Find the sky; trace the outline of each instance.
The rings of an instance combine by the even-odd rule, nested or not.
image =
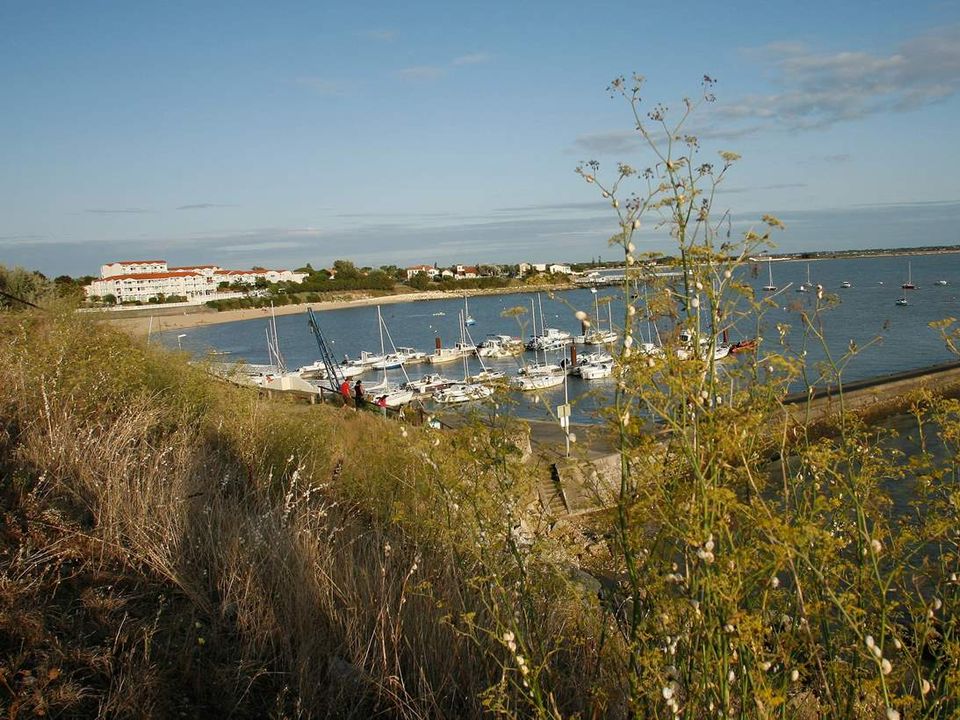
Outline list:
[[[960,122],[960,1],[696,2],[681,3],[485,2],[176,2],[0,0],[0,264],[20,265],[52,275],[96,274],[101,264],[114,260],[167,259],[171,264],[212,263],[231,268],[325,266],[342,257],[362,265],[586,260],[615,254],[606,241],[618,228],[612,209],[573,170],[580,161],[596,159],[607,178],[621,161],[642,168],[653,162],[635,135],[630,107],[605,91],[612,77],[635,72],[645,75],[644,108],[661,102],[675,112],[685,97],[698,97],[704,73],[716,78],[716,102],[700,106],[687,128],[700,136],[702,161],[716,162],[720,149],[742,154],[714,208],[731,212],[739,231],[772,212],[788,226],[777,238],[779,252],[960,243]],[[651,224],[639,237],[640,250],[671,252],[670,239]]]

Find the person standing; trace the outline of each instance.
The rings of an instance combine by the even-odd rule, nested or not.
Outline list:
[[[364,393],[362,385],[362,381],[358,379],[354,387],[354,391],[355,405],[357,409],[361,409],[364,399]]]
[[[385,417],[387,416],[387,412],[386,395],[383,395],[377,398],[377,405],[381,410],[383,416]]]
[[[348,405],[351,397],[351,390],[350,385],[348,380],[344,379],[340,386],[340,393],[341,393],[344,405]]]

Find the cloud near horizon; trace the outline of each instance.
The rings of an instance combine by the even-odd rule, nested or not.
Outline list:
[[[92,209],[85,209],[83,212],[93,214],[144,214],[153,212],[152,210],[141,208],[96,208]]]
[[[861,51],[824,52],[815,50],[803,43],[775,43],[745,52],[774,67],[774,81],[782,90],[769,94],[748,96],[728,105],[718,105],[717,112],[723,117],[733,120],[757,119],[796,130],[820,128],[878,113],[907,111],[944,100],[960,92],[960,25],[952,25],[927,32],[905,40],[888,52],[875,54]]]
[[[214,203],[197,203],[195,204],[190,204],[179,206],[175,209],[179,211],[223,208],[235,207],[235,205]]]

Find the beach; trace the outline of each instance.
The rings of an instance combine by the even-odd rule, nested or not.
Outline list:
[[[218,311],[203,306],[199,309],[191,308],[187,311],[149,314],[148,308],[137,308],[137,317],[123,316],[115,317],[104,314],[97,318],[133,335],[144,336],[151,333],[241,321],[265,317],[270,314],[270,308],[254,308]],[[571,289],[570,285],[533,285],[529,286],[471,290],[455,292],[441,291],[426,291],[376,296],[362,296],[343,299],[279,306],[273,308],[277,316],[303,313],[310,308],[318,312],[354,307],[370,306],[452,298],[510,294]],[[116,311],[117,316],[124,311]],[[157,306],[158,312],[163,306]]]

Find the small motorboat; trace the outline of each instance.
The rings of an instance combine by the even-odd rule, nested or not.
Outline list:
[[[905,297],[901,297],[896,300],[896,305],[901,306],[905,306],[909,304],[907,298]]]
[[[845,281],[841,282],[840,287],[841,288],[845,289],[852,288],[852,284],[848,281]]]

